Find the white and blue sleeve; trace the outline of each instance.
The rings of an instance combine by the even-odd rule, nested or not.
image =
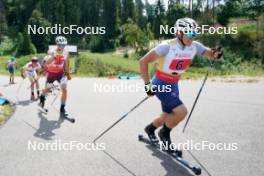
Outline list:
[[[202,43],[195,41],[194,40],[195,47],[196,45],[197,53],[197,54],[201,55],[205,55],[204,54],[208,48],[203,45]]]
[[[168,43],[162,43],[158,45],[153,49],[160,57],[165,56],[168,54],[170,46]]]

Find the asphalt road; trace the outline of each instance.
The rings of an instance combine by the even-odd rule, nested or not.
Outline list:
[[[59,98],[55,101],[54,106],[50,105],[56,95],[50,94],[47,99],[48,114],[42,113],[36,102],[29,101],[30,92],[28,88],[29,82],[25,80],[18,92],[18,88],[21,82],[21,78],[16,78],[17,85],[8,85],[8,78],[0,75],[0,91],[10,100],[16,104],[15,114],[0,129],[0,176],[19,176],[61,176],[74,175],[85,176],[89,175],[102,176],[127,176],[131,175],[144,176],[189,176],[193,174],[168,156],[137,140],[137,135],[143,132],[144,127],[155,117],[160,114],[161,109],[157,98],[150,98],[128,116],[115,127],[97,141],[105,150],[99,147],[79,150],[63,150],[47,148],[48,144],[66,144],[72,142],[83,144],[91,144],[94,138],[146,96],[143,91],[135,92],[120,91],[99,93],[95,91],[95,86],[104,86],[106,92],[112,85],[126,86],[140,84],[141,80],[115,80],[91,78],[75,78],[69,82],[69,94],[66,108],[72,117],[77,121],[73,124],[67,121],[60,121],[56,108],[59,108]],[[238,150],[212,150],[208,149],[191,151],[213,176],[259,176],[264,175],[264,147],[264,83],[233,83],[207,82],[197,104],[185,133],[182,135],[183,122],[172,132],[172,140],[176,143],[185,142],[201,143],[205,141],[214,144],[221,143],[225,145],[234,144]],[[201,80],[196,81],[180,81],[180,87],[182,99],[186,106],[190,109],[201,84]],[[187,152],[183,151],[184,158],[192,163],[197,164]],[[29,149],[29,144],[34,144],[40,147],[35,151]],[[208,175],[203,171],[202,175]]]

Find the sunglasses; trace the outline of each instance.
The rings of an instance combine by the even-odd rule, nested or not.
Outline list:
[[[58,44],[58,47],[61,48],[65,48],[66,45],[62,44]]]
[[[187,37],[192,39],[196,37],[197,37],[198,34],[194,32],[186,32],[188,33],[184,33]]]

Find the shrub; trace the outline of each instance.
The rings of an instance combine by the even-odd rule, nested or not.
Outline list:
[[[92,53],[93,52],[104,52],[106,49],[105,42],[103,38],[104,37],[98,36],[93,36],[90,41],[89,43],[89,47]]]

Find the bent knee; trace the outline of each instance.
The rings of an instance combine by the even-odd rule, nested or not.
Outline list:
[[[67,88],[63,86],[61,88],[62,93],[65,94],[67,93]]]
[[[186,109],[185,105],[181,104],[183,105],[181,105],[173,110],[173,114],[175,117],[176,118],[181,121],[187,116],[188,112],[187,107]]]
[[[184,106],[183,105],[183,109],[182,112],[183,110],[182,114],[184,115],[185,118],[187,116],[188,112],[187,108]]]
[[[67,92],[67,90],[64,86],[64,88],[61,88],[62,93],[63,92]]]

